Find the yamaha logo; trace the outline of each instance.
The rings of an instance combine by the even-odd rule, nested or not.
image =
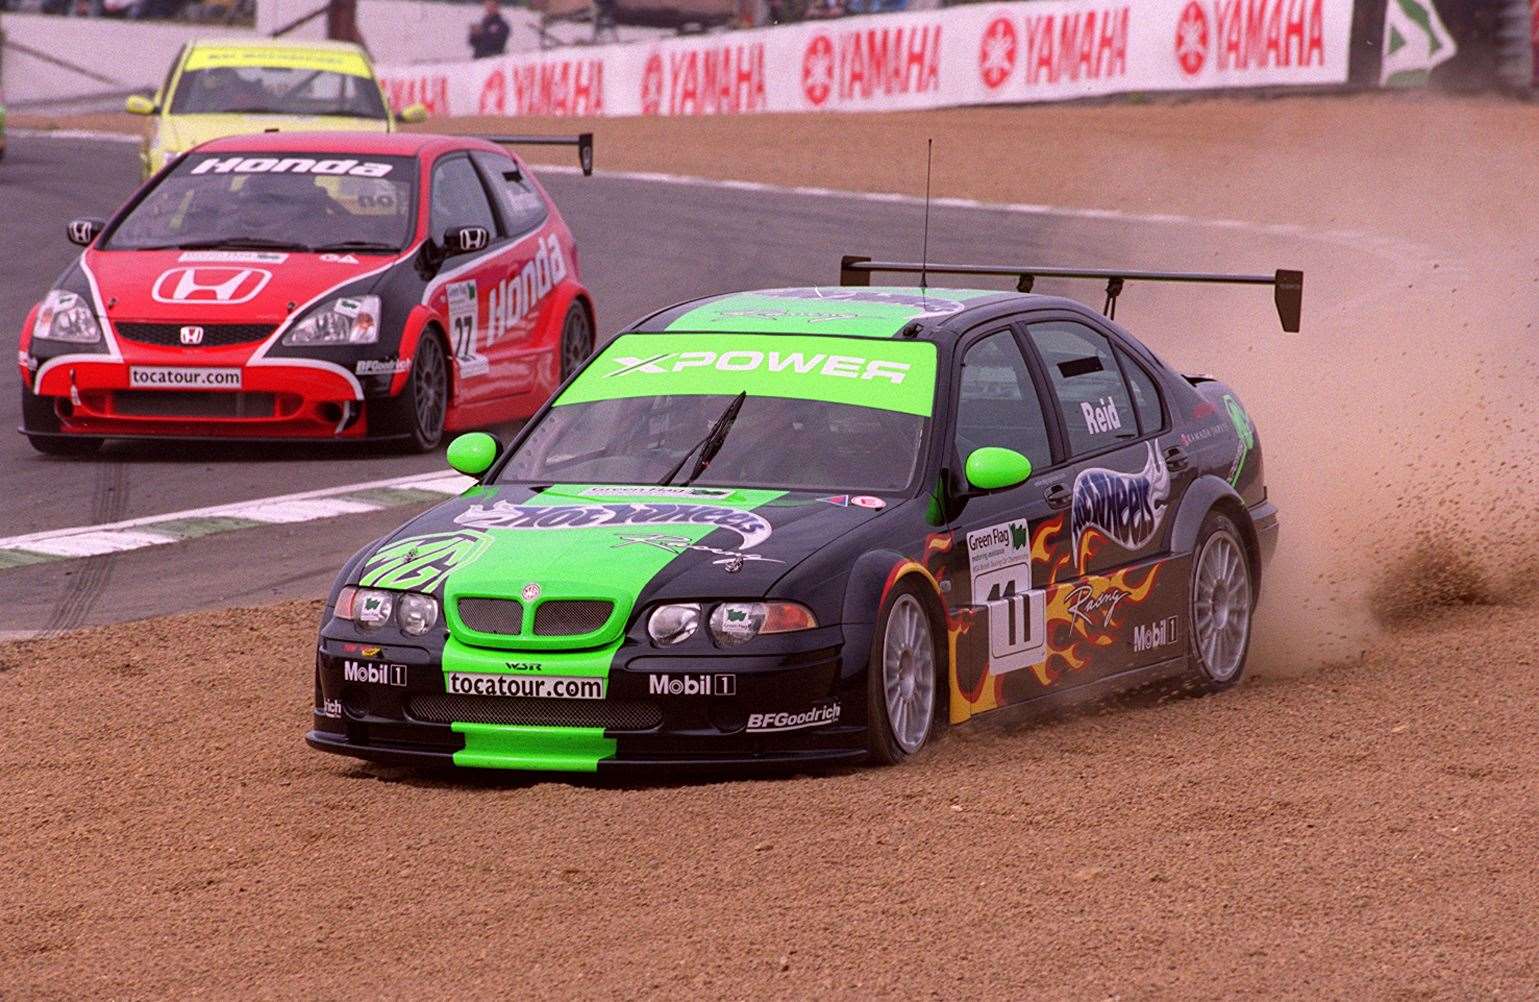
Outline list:
[[[179,335],[180,343],[184,345],[193,346],[202,344],[205,332],[204,328],[200,326],[184,326],[180,328]]]
[[[248,267],[179,267],[170,269],[159,276],[152,288],[152,297],[158,302],[168,304],[238,305],[251,301],[265,288],[272,278],[272,273],[264,269]]]

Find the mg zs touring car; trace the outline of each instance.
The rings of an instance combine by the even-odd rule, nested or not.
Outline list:
[[[1179,375],[1115,323],[1068,299],[961,289],[849,286],[732,294],[678,305],[635,324],[583,367],[504,451],[484,432],[455,439],[448,460],[481,483],[360,551],[345,565],[328,598],[316,656],[312,747],[389,762],[568,771],[706,763],[900,761],[923,749],[943,720],[955,724],[995,709],[1177,673],[1210,692],[1233,686],[1243,674],[1262,569],[1276,546],[1279,517],[1265,490],[1260,435],[1234,391],[1217,380]],[[1302,275],[1284,272],[1260,280],[1276,285],[1285,326],[1296,330]],[[847,261],[846,280],[917,267]],[[1026,285],[1043,269],[1008,269]]]
[[[266,131],[394,131],[396,119],[390,111],[368,56],[361,46],[345,42],[264,38],[196,40],[184,44],[154,97],[135,95],[125,100],[128,113],[152,116],[153,123],[140,152],[143,176],[148,177],[184,151],[213,138]],[[402,122],[421,122],[427,118],[426,108],[415,104],[400,111]]]
[[[215,140],[180,158],[139,191],[109,222],[84,218],[69,225],[69,237],[86,248],[26,318],[20,342],[24,434],[44,453],[90,452],[106,437],[396,439],[422,451],[436,446],[444,432],[530,415],[592,349],[592,301],[581,282],[572,238],[554,203],[521,161],[491,141],[463,137],[278,133]],[[500,142],[572,142],[591,171],[591,135],[572,137],[504,137]]]

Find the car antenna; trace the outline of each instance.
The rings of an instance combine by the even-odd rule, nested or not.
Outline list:
[[[920,280],[921,297],[923,301],[927,285],[928,243],[929,218],[930,214],[933,138],[927,138],[926,169],[926,179],[924,209]]]

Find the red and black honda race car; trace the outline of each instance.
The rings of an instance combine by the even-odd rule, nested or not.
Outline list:
[[[43,453],[90,453],[106,438],[329,439],[393,438],[418,451],[434,448],[446,432],[529,416],[593,349],[594,313],[570,232],[544,188],[503,145],[519,142],[576,144],[585,174],[592,171],[592,137],[453,137],[410,134],[271,133],[214,140],[180,156],[147,183],[109,222],[85,218],[69,224],[69,238],[86,249],[28,316],[20,340],[24,435]]]

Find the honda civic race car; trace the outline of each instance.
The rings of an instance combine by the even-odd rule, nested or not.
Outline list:
[[[636,323],[584,366],[505,450],[482,432],[452,442],[449,463],[481,483],[358,552],[344,567],[329,594],[316,654],[312,747],[386,762],[569,771],[710,764],[900,761],[922,750],[940,726],[1008,706],[1178,674],[1210,692],[1233,686],[1243,675],[1262,571],[1278,540],[1278,512],[1267,496],[1258,431],[1233,390],[1215,379],[1179,375],[1117,324],[1068,299],[967,289],[872,288],[871,271],[913,272],[922,267],[846,258],[845,287],[774,289],[683,303]],[[1303,276],[1285,271],[1273,276],[1139,276],[1273,283],[1286,327],[1296,330]],[[1117,291],[1127,274],[929,265],[960,274],[1106,276]]]
[[[529,416],[593,348],[594,315],[570,233],[550,197],[521,161],[491,141],[465,137],[279,133],[214,140],[181,157],[133,196],[111,220],[81,219],[69,224],[70,239],[86,248],[25,319],[19,353],[24,434],[43,453],[90,452],[106,437],[329,439],[393,438],[418,451],[436,447],[444,432]],[[497,141],[576,144],[585,171],[591,171],[591,134],[572,137],[501,137]]]
[[[152,98],[136,94],[126,99],[126,112],[153,117],[153,124],[140,150],[142,174],[147,178],[184,151],[209,140],[225,136],[268,131],[338,131],[391,132],[397,121],[391,113],[368,55],[361,46],[346,42],[264,38],[196,40],[186,43],[172,63],[160,88]],[[400,111],[400,122],[414,123],[426,120],[428,111],[421,105],[412,105]]]

